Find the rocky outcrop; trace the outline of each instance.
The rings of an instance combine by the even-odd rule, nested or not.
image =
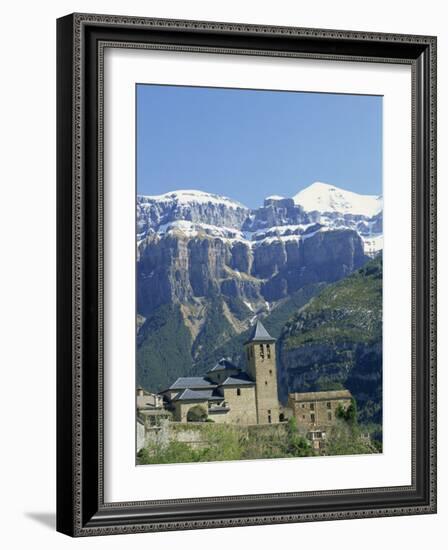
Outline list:
[[[356,231],[361,235],[367,237],[373,235],[383,234],[383,214],[382,212],[370,217],[362,215],[349,214],[345,214],[337,212],[329,212],[323,213],[315,211],[307,213],[310,223],[317,223],[326,226],[330,226],[335,229],[339,228],[352,229]]]
[[[137,234],[143,237],[152,231],[157,231],[162,225],[181,220],[223,227],[236,228],[242,228],[251,211],[238,202],[211,194],[188,190],[169,193],[159,196],[137,196]]]
[[[311,222],[310,218],[301,206],[295,205],[293,199],[289,198],[269,198],[264,201],[263,206],[253,211],[251,217],[246,220],[243,230],[248,231],[255,231],[275,226],[293,225],[302,224],[307,224]]]

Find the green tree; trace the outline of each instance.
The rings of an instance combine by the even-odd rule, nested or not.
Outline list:
[[[336,410],[336,417],[341,420],[344,420],[351,427],[357,426],[357,407],[355,399],[352,398],[350,404],[346,409],[339,403]]]
[[[326,453],[329,455],[342,455],[365,454],[370,454],[373,452],[371,447],[364,441],[360,439],[358,431],[353,429],[346,421],[338,421],[332,428],[327,437],[326,446]]]
[[[196,462],[201,460],[200,454],[184,442],[172,441],[163,449],[153,444],[140,450],[137,456],[138,462],[140,464],[162,464],[181,463]]]
[[[296,417],[293,417],[288,420],[287,433],[287,444],[286,448],[287,456],[299,457],[308,456],[312,456],[315,454],[308,440],[299,433]]]
[[[352,398],[350,404],[345,413],[345,419],[350,426],[354,427],[357,423],[357,407],[355,399]]]

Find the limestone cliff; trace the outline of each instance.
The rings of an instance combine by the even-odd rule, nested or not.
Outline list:
[[[334,283],[346,277],[365,263],[376,246],[381,235],[381,212],[375,212],[368,201],[369,211],[359,214],[337,195],[339,202],[327,201],[331,208],[329,212],[306,208],[294,199],[274,196],[266,199],[260,208],[252,210],[231,199],[195,190],[182,190],[155,196],[137,197],[137,311],[138,315],[137,362],[137,379],[145,388],[158,391],[173,373],[186,374],[193,369],[201,369],[218,351],[235,350],[240,337],[257,316],[268,317],[278,311],[288,311],[288,302],[294,303],[293,296],[303,288]],[[169,340],[167,326],[181,336],[174,346]]]

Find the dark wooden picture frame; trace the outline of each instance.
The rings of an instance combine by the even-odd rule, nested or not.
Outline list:
[[[436,38],[432,37],[191,21],[166,20],[102,15],[72,14],[57,21],[57,185],[58,277],[57,428],[57,530],[72,536],[84,536],[180,529],[188,529],[432,513],[436,512],[436,101]],[[103,479],[103,199],[102,164],[102,57],[105,44],[111,41],[125,47],[153,46],[181,50],[353,61],[409,64],[412,69],[412,218],[412,485],[405,486],[296,493],[287,493],[155,501],[115,503],[104,502]]]

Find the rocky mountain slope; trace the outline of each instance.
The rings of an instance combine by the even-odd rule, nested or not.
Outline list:
[[[381,244],[382,214],[374,209],[370,197],[362,209],[362,195],[356,199],[346,192],[324,184],[315,184],[308,189],[322,200],[312,201],[299,193],[295,198],[268,197],[261,208],[251,210],[231,199],[195,190],[181,190],[157,196],[138,196],[137,201],[137,233],[138,253],[137,276],[137,311],[139,315],[137,347],[137,380],[148,389],[159,390],[173,378],[170,368],[180,375],[191,369],[201,369],[209,355],[232,346],[249,327],[257,315],[268,316],[289,301],[293,295],[306,286],[331,283],[345,277],[363,265]],[[175,327],[179,336],[177,343],[168,342],[166,326]],[[168,345],[171,368],[162,358]]]
[[[289,391],[315,391],[331,389],[348,388],[357,400],[361,421],[381,423],[382,363],[382,257],[379,255],[352,274],[339,282],[329,285],[305,305],[288,321],[283,329],[278,343],[280,387],[284,398]]]

